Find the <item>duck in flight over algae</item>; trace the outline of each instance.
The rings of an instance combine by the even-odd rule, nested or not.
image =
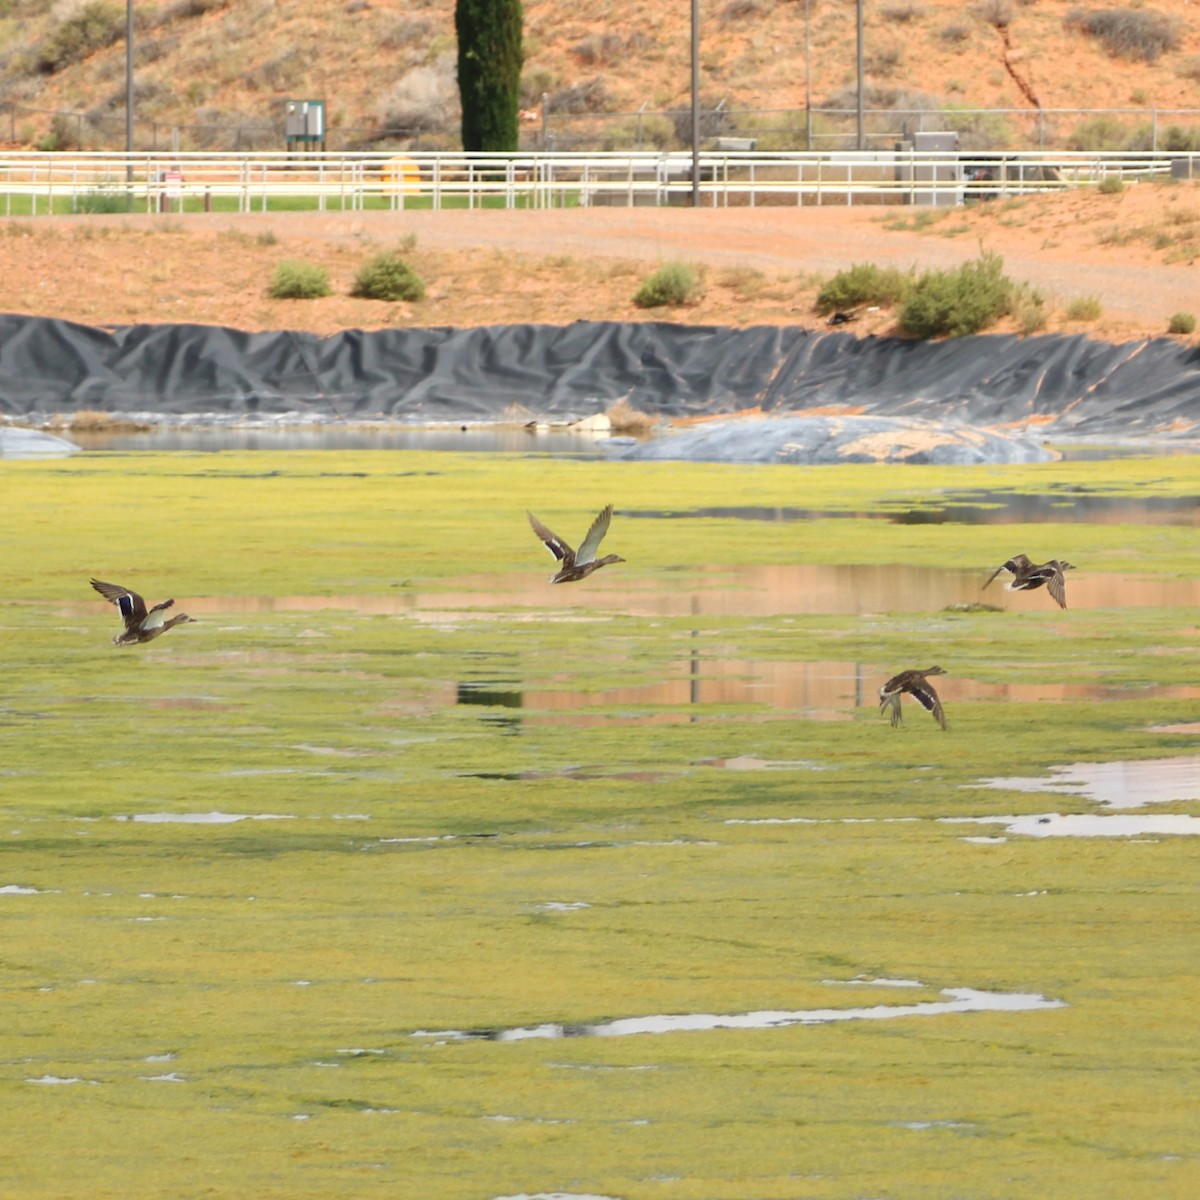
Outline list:
[[[168,619],[165,611],[174,604],[174,599],[168,599],[147,610],[145,601],[139,594],[127,588],[91,578],[91,586],[109,601],[118,607],[124,620],[125,627],[123,632],[114,636],[112,640],[115,645],[131,645],[149,642],[177,624],[193,623],[194,619],[182,612]]]
[[[614,506],[610,503],[597,515],[577,551],[530,513],[526,514],[535,533],[551,552],[558,563],[558,569],[549,581],[553,584],[573,582],[584,579],[602,566],[627,561],[616,554],[608,554],[601,558],[596,557],[598,549],[608,530]]]

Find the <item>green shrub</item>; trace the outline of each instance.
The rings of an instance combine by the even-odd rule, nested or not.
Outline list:
[[[320,265],[296,260],[283,260],[276,267],[269,289],[269,296],[274,299],[309,299],[322,297],[331,294],[327,270]]]
[[[1171,152],[1192,152],[1200,150],[1200,128],[1194,127],[1184,127],[1173,125],[1167,128],[1162,140],[1162,148]]]
[[[78,123],[65,114],[60,113],[53,116],[49,130],[35,142],[35,148],[44,152],[57,152],[81,148]]]
[[[41,73],[52,74],[123,38],[125,26],[125,8],[103,0],[91,0],[54,28],[36,49],[36,66]]]
[[[905,333],[922,338],[962,336],[975,333],[992,324],[1010,311],[1013,295],[1013,284],[1003,273],[1003,260],[998,254],[984,251],[977,259],[971,260],[952,270],[936,270],[925,272],[909,286],[900,311],[900,326]]]
[[[133,197],[129,191],[113,184],[92,189],[75,197],[75,209],[77,213],[94,214],[122,213],[132,211],[134,206]]]
[[[1126,148],[1128,137],[1128,130],[1121,122],[1111,115],[1101,115],[1081,121],[1067,136],[1067,147],[1072,150],[1089,151],[1121,150]]]
[[[1084,10],[1079,8],[1070,10],[1065,18],[1065,24],[1099,40],[1110,55],[1153,63],[1164,52],[1176,49],[1179,44],[1179,22],[1154,11],[1134,8],[1122,9]]]
[[[1124,183],[1119,173],[1105,173],[1101,178],[1098,185],[1099,192],[1106,195],[1117,194],[1121,193],[1124,189]]]
[[[422,280],[408,264],[396,254],[383,253],[372,258],[362,265],[357,274],[350,294],[355,297],[387,301],[419,301],[425,296],[425,286]]]
[[[1027,283],[1018,284],[1010,282],[1008,312],[1014,319],[1023,335],[1031,335],[1043,329],[1047,322],[1047,315],[1042,294]]]
[[[819,312],[826,313],[853,308],[863,304],[896,305],[902,301],[912,281],[912,276],[894,267],[880,267],[872,263],[859,263],[846,270],[840,271],[822,286],[818,293],[815,304]]]
[[[1102,305],[1095,296],[1077,297],[1071,301],[1066,310],[1065,315],[1068,320],[1084,322],[1097,320],[1102,314]]]
[[[1189,335],[1195,331],[1196,325],[1196,318],[1191,312],[1177,312],[1170,317],[1168,325],[1168,332],[1172,334]]]
[[[684,305],[698,299],[701,293],[701,283],[694,268],[686,263],[670,262],[662,265],[641,283],[633,299],[633,304],[643,308]]]

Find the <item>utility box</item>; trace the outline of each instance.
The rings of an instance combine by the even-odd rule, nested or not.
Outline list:
[[[962,173],[958,158],[960,141],[958,133],[951,131],[918,131],[897,145],[898,154],[896,176],[897,180],[909,184],[910,188],[905,197],[905,202],[913,205],[954,206],[963,203]],[[907,151],[915,153],[905,161],[900,155]]]
[[[315,148],[318,144],[322,151],[325,147],[326,130],[325,121],[325,103],[321,100],[287,100],[286,104],[285,131],[288,148],[303,147]]]

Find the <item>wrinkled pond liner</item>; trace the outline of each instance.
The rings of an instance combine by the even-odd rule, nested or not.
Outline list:
[[[717,327],[651,322],[577,322],[566,325],[521,324],[468,328],[399,328],[343,331],[329,337],[294,331],[254,333],[202,325],[133,325],[101,329],[50,318],[0,313],[0,411],[15,415],[78,410],[264,413],[307,410],[361,418],[374,414],[424,420],[495,419],[513,405],[542,416],[590,416],[621,399],[657,417],[726,414],[757,407],[776,416],[820,407],[851,406],[858,414],[920,418],[981,426],[1030,422],[1044,433],[1186,437],[1200,421],[1200,350],[1166,338],[1114,345],[1077,336],[982,335],[938,342],[875,338],[789,326]]]

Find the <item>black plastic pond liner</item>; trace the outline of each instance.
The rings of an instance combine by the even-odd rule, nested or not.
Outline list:
[[[349,330],[327,337],[294,331],[255,333],[202,325],[139,325],[99,329],[53,319],[0,314],[0,411],[10,415],[76,411],[261,414],[307,412],[365,419],[378,416],[419,420],[495,420],[515,405],[532,416],[562,419],[591,415],[622,399],[651,414],[666,416],[717,414],[757,408],[780,415],[820,406],[850,406],[864,413],[991,425],[1040,419],[1055,434],[1193,436],[1200,419],[1200,350],[1166,338],[1114,345],[1078,336],[978,336],[933,343],[770,325],[742,329],[662,323],[579,322],[563,326],[525,324],[472,328],[399,328],[374,331]]]

